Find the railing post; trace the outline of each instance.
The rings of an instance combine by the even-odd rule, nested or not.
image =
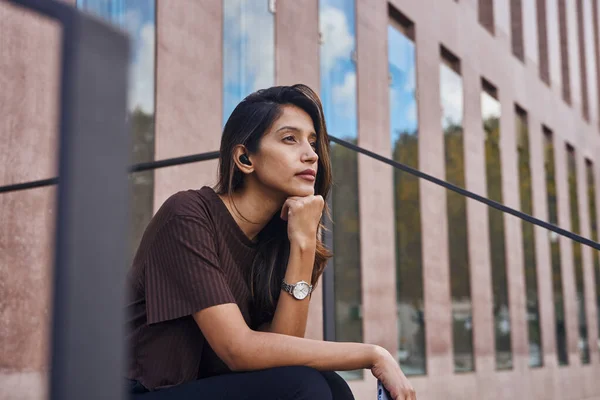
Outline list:
[[[130,150],[129,131],[126,126],[126,103],[129,54],[129,42],[126,36],[97,19],[87,16],[70,6],[56,0],[8,0],[14,4],[58,21],[62,26],[62,61],[60,105],[59,147],[60,151],[54,271],[50,382],[50,400],[124,399],[124,317],[126,260],[128,244],[128,196],[127,167]]]

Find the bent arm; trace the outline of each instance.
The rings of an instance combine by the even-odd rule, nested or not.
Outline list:
[[[308,316],[310,296],[303,300],[298,300],[294,298],[288,293],[281,291],[272,322],[264,326],[259,329],[267,332],[284,334],[303,338],[305,334]],[[290,248],[290,254],[285,277],[286,282],[292,284],[302,280],[306,282],[310,283],[315,259],[315,242],[304,246],[292,244]]]
[[[250,329],[245,322],[237,305],[233,304],[225,304],[205,309],[195,314],[194,318],[210,345],[216,353],[227,365],[232,371],[244,371],[257,370],[285,366],[306,366],[321,370],[351,370],[367,368],[371,368],[377,359],[380,350],[377,346],[360,343],[341,343],[320,341],[267,332],[257,332]]]

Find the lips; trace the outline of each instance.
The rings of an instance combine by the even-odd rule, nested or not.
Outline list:
[[[307,169],[297,174],[296,175],[301,178],[310,181],[314,181],[316,177],[316,173],[315,171],[311,169]]]

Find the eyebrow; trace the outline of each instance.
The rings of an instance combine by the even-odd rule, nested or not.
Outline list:
[[[280,128],[275,132],[278,132],[286,130],[290,130],[301,133],[300,132],[302,131],[298,128],[293,126],[284,126]],[[317,137],[317,134],[314,132],[312,132],[308,135],[312,137]]]

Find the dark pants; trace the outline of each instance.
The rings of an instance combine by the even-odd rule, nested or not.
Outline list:
[[[180,400],[230,400],[255,399],[272,400],[354,400],[354,396],[344,379],[334,372],[321,372],[308,367],[280,367],[266,370],[222,375],[203,379],[156,391],[131,395],[130,400],[161,400],[165,399]]]

